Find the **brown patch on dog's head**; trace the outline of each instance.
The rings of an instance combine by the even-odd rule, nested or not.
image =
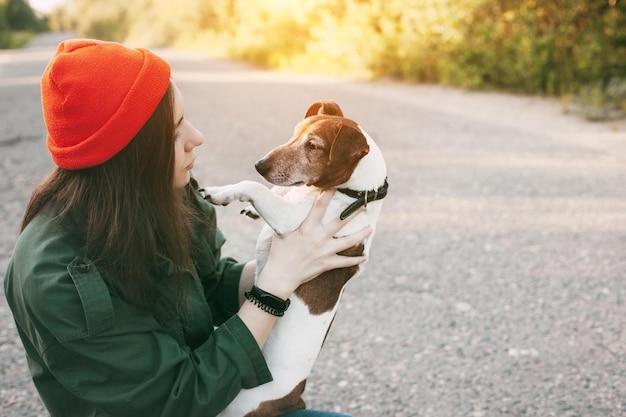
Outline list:
[[[296,127],[292,139],[287,143],[276,148],[255,164],[257,171],[268,181],[277,185],[310,185],[322,188],[332,188],[347,182],[359,162],[369,151],[369,146],[365,137],[358,125],[353,121],[344,117],[338,105],[333,102],[319,102],[313,104],[308,110],[304,119]]]
[[[342,121],[337,122],[333,128],[336,132],[333,139],[329,142],[330,150],[328,151],[327,168],[322,173],[318,180],[311,184],[321,188],[329,188],[337,186],[347,182],[360,160],[369,153],[369,146],[365,137],[356,123],[348,119],[342,119]]]

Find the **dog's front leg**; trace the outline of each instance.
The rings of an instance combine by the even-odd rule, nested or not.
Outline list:
[[[216,205],[227,205],[234,201],[249,202],[254,207],[256,211],[273,230],[280,235],[283,235],[294,230],[300,225],[308,211],[305,207],[311,203],[303,202],[296,202],[290,201],[273,192],[268,188],[261,184],[253,181],[243,181],[238,183],[224,186],[210,187],[206,187],[201,190],[205,195],[205,199]]]
[[[206,187],[199,190],[204,194],[205,199],[213,204],[225,206],[234,201],[248,202],[252,203],[254,199],[267,198],[271,195],[271,191],[259,183],[251,181],[243,181],[238,183],[221,186]]]

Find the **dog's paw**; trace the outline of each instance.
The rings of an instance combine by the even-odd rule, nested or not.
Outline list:
[[[253,206],[249,206],[245,208],[240,212],[240,213],[247,216],[248,217],[255,220],[260,218],[260,217],[259,213],[255,210]]]
[[[236,200],[237,200],[236,195],[230,190],[228,186],[223,186],[221,187],[206,187],[200,190],[203,195],[204,199],[215,205],[220,205],[225,206]]]

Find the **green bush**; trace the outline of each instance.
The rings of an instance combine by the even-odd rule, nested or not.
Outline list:
[[[0,49],[4,49],[9,47],[11,42],[11,32],[6,14],[6,6],[2,0],[0,0]]]
[[[451,55],[445,81],[476,87],[493,87],[529,93],[562,94],[574,92],[582,86],[596,80],[606,80],[626,74],[626,47],[624,40],[626,25],[626,16],[622,6],[611,6],[605,1],[591,0],[572,2],[559,2],[528,0],[501,0],[484,3],[475,10],[471,21],[466,25],[463,36],[464,42],[458,45]]]
[[[42,24],[42,23],[36,16],[29,4],[24,0],[5,0],[5,11],[7,20],[11,31],[20,32],[26,31],[39,32],[45,29]]]
[[[565,100],[564,107],[567,112],[578,114],[589,120],[596,121],[608,120],[623,117],[626,113],[626,78],[613,78],[605,85],[600,81],[582,86],[577,90],[576,94],[569,97]]]
[[[45,19],[39,19],[29,5],[25,0],[0,0],[0,49],[17,48],[24,46],[31,38],[33,34],[45,30],[46,26]]]

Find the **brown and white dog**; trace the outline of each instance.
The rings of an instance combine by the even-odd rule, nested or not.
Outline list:
[[[339,216],[346,217],[361,206],[367,207],[340,230],[337,236],[350,234],[369,224],[374,230],[387,191],[386,166],[381,152],[370,136],[353,121],[344,117],[338,105],[332,101],[312,103],[304,119],[297,125],[293,137],[289,142],[274,149],[256,163],[256,169],[266,180],[275,185],[271,190],[258,182],[246,181],[226,186],[203,188],[205,198],[214,204],[226,205],[233,201],[251,202],[251,206],[241,212],[251,217],[261,216],[266,223],[256,243],[257,275],[265,265],[273,232],[285,234],[297,229],[308,213],[320,189],[338,188],[325,214],[324,223]],[[291,304],[285,315],[277,321],[263,349],[263,353],[273,377],[273,381],[253,389],[243,390],[219,417],[274,417],[306,406],[301,397],[306,382],[335,315],[344,286],[359,270],[359,266],[329,271],[300,286],[290,298]],[[352,256],[369,253],[373,232],[362,244],[341,254]]]

